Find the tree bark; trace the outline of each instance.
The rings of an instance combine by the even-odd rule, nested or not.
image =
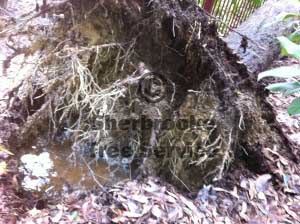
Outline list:
[[[279,20],[279,15],[283,13],[299,13],[300,5],[298,1],[282,0],[268,0],[263,6],[258,9],[244,22],[235,30],[255,41],[256,43],[248,41],[248,46],[245,53],[241,47],[242,36],[235,32],[231,32],[225,39],[228,45],[242,60],[244,64],[248,67],[249,71],[256,74],[267,69],[278,56],[280,52],[280,48],[275,38],[278,36],[284,35],[290,31],[287,25],[291,20],[284,22]]]

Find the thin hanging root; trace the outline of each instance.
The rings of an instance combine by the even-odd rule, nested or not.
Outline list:
[[[224,171],[226,167],[226,164],[229,164],[232,158],[231,159],[230,152],[232,152],[231,148],[232,146],[231,147],[232,141],[232,133],[233,129],[231,129],[231,130],[228,137],[229,138],[228,141],[227,145],[228,149],[226,151],[225,149],[225,154],[223,155],[222,162],[219,167],[219,171],[218,174],[215,179],[218,180],[220,180],[222,178]]]
[[[93,179],[97,184],[99,187],[103,192],[107,192],[107,189],[98,181],[97,177],[96,177],[94,172],[86,161],[84,157],[82,155],[81,158],[83,162],[84,162],[90,173]]]
[[[68,104],[65,106],[60,105],[60,107],[56,108],[55,112],[62,110],[71,110],[67,107],[75,107],[78,111],[78,109],[88,107],[91,109],[91,113],[97,113],[97,111],[102,111],[104,114],[108,112],[109,104],[107,103],[116,101],[118,97],[122,96],[125,90],[121,88],[114,88],[101,89],[95,80],[92,74],[86,66],[82,64],[81,60],[79,59],[77,55],[72,52],[73,56],[69,53],[66,55],[70,58],[69,63],[71,67],[72,75],[70,80],[65,80],[69,89],[71,89],[71,86],[76,89],[71,93],[66,93],[69,94]],[[94,50],[98,51],[99,49],[115,47],[119,47],[122,45],[113,43],[114,44],[108,44],[81,49],[77,50],[77,54]],[[67,52],[73,51],[71,49],[67,49]],[[64,116],[68,115],[64,112]],[[59,119],[62,120],[63,116]],[[116,62],[117,65],[120,62]]]
[[[125,43],[130,47],[124,48],[122,43],[111,43],[88,47],[71,47],[67,45],[64,46],[65,42],[61,42],[48,54],[39,60],[33,75],[29,78],[23,81],[20,85],[28,86],[26,95],[24,99],[28,98],[33,101],[32,97],[37,89],[43,89],[42,97],[47,101],[47,109],[51,113],[46,113],[42,116],[47,116],[55,131],[64,121],[73,122],[68,124],[68,130],[75,138],[79,142],[84,139],[88,140],[91,135],[94,135],[90,122],[94,123],[97,117],[108,115],[113,111],[119,99],[127,94],[129,85],[136,85],[141,77],[135,74],[130,76],[124,72],[128,64],[131,63],[131,57],[134,52],[135,40],[130,43]],[[105,69],[100,73],[102,77],[109,77],[108,84],[103,84],[97,79],[98,72],[95,68],[100,67]],[[92,69],[89,69],[89,58],[94,51],[96,53],[96,57],[92,64]],[[107,130],[102,130],[96,135],[100,143],[100,138],[108,135]],[[101,63],[111,59],[110,57],[114,58],[112,63],[106,68]],[[24,125],[28,131],[31,120]],[[76,121],[70,119],[73,115],[78,116]],[[118,54],[116,59],[114,53]],[[134,140],[132,144],[136,144]]]
[[[238,126],[240,130],[244,131],[245,129],[244,118],[243,120],[244,116],[243,118],[243,113],[241,110],[240,113],[241,115],[240,116],[239,125]]]
[[[172,174],[185,188],[190,192],[192,192],[186,184],[178,177],[174,171],[171,170],[173,169],[169,169]]]

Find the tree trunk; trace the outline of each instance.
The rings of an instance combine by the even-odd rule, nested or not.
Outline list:
[[[248,41],[248,46],[245,53],[240,46],[242,37],[235,32],[231,32],[225,39],[229,47],[233,49],[236,54],[241,58],[244,64],[248,67],[249,71],[256,74],[267,69],[270,65],[278,56],[280,52],[280,49],[275,37],[288,33],[290,30],[287,25],[288,22],[282,22],[279,17],[280,14],[285,13],[299,13],[300,5],[298,1],[282,0],[268,0],[264,5],[257,10],[244,22],[235,30],[255,41],[256,43]]]
[[[266,102],[264,92],[250,76],[245,65],[240,63],[238,59],[218,36],[216,24],[209,21],[205,13],[191,0],[155,1],[132,0],[95,2],[73,0],[72,4],[76,17],[68,10],[69,6],[63,9],[65,16],[64,29],[72,30],[69,38],[77,43],[73,53],[63,56],[63,50],[62,43],[54,49],[60,51],[58,60],[51,54],[53,62],[47,60],[46,67],[50,68],[52,63],[58,69],[61,62],[63,70],[47,74],[47,81],[51,81],[47,88],[34,87],[39,94],[43,90],[45,104],[29,111],[39,111],[29,115],[20,132],[27,139],[35,135],[28,127],[34,124],[33,119],[44,118],[39,108],[46,111],[57,106],[55,114],[48,119],[56,122],[56,127],[63,124],[74,128],[74,142],[92,141],[97,149],[103,145],[116,144],[124,148],[135,150],[134,154],[136,163],[141,163],[142,170],[159,174],[181,187],[193,190],[198,188],[201,184],[220,179],[228,166],[237,156],[243,155],[250,166],[260,172],[272,172],[272,163],[265,155],[267,148],[280,149],[281,153],[296,161],[295,155],[291,151],[287,141],[278,128],[270,105]],[[103,131],[96,123],[106,115],[117,119],[138,120],[143,124],[138,128],[115,128]],[[147,121],[154,121],[158,119],[163,122],[156,126],[146,125]],[[87,52],[79,46],[99,46]],[[35,126],[32,130],[42,130]],[[109,126],[115,126],[111,120]],[[81,65],[86,65],[85,71]],[[82,131],[76,135],[76,130]]]

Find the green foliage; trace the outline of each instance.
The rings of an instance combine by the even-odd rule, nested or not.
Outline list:
[[[299,98],[295,98],[297,99],[294,99],[290,105],[289,105],[287,110],[290,115],[300,114],[300,100]]]
[[[284,78],[289,78],[300,77],[300,69],[294,66],[284,66],[277,68],[273,69],[263,72],[258,75],[258,81],[262,79],[263,78],[267,77]]]
[[[272,69],[268,71],[263,72],[258,75],[258,81],[266,77],[293,79],[293,81],[281,82],[269,85],[265,88],[274,92],[283,92],[285,97],[286,96],[296,93],[300,93],[300,82],[295,78],[300,77],[300,68],[293,66],[283,66],[278,68]],[[295,58],[300,59],[300,46],[291,42],[290,40],[284,37],[279,38],[282,47],[282,51],[285,55],[289,55]],[[297,98],[289,105],[287,110],[290,115],[300,114],[300,102],[299,98]],[[298,51],[295,47],[299,48]]]
[[[294,13],[284,13],[280,14],[282,15],[282,21],[289,19],[292,19],[290,18],[295,19],[300,19],[300,14]]]
[[[271,84],[266,87],[266,89],[267,89],[274,92],[285,92],[285,95],[288,91],[290,93],[291,90],[298,89],[300,88],[300,83],[298,82],[281,82],[279,83]]]
[[[282,13],[281,16],[281,21],[292,20],[288,25],[288,28],[292,29],[293,31],[288,37],[289,40],[296,44],[300,44],[300,14],[298,13]]]
[[[263,0],[252,0],[255,6],[260,6],[263,2]]]
[[[288,36],[289,40],[293,42],[293,43],[300,44],[300,35],[298,30],[295,31]]]
[[[276,68],[271,70],[260,73],[258,77],[258,81],[266,77],[283,78],[293,79],[294,81],[281,82],[273,84],[268,85],[266,88],[267,89],[274,92],[283,92],[284,96],[287,96],[296,93],[300,93],[300,82],[294,78],[300,77],[300,70],[298,67],[292,66],[284,66],[282,67]],[[287,110],[290,115],[300,114],[300,102],[299,98],[296,98],[289,106]]]
[[[300,60],[300,45],[296,44],[289,39],[283,36],[277,38],[280,43],[281,47],[281,51],[282,55],[287,56],[291,56],[299,60]]]

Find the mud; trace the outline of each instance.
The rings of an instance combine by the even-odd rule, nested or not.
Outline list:
[[[121,167],[108,165],[103,159],[97,160],[85,155],[81,155],[76,152],[72,151],[72,144],[68,142],[62,143],[53,143],[51,144],[40,141],[28,148],[19,149],[16,154],[16,157],[19,161],[19,170],[24,176],[21,185],[25,190],[34,191],[51,195],[56,192],[70,192],[77,190],[87,191],[94,188],[99,187],[93,178],[96,178],[103,185],[105,186],[114,184],[122,180],[129,178],[129,170],[126,170]]]

